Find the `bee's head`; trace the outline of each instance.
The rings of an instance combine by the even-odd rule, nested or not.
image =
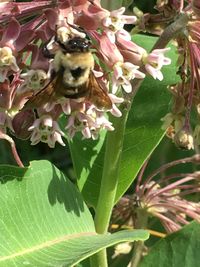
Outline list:
[[[62,48],[64,53],[73,53],[82,52],[80,53],[88,52],[91,46],[91,42],[88,39],[79,37],[75,37],[69,40],[65,43],[59,43]]]

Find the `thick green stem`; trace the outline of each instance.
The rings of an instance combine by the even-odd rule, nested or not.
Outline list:
[[[104,249],[102,250],[96,254],[91,257],[90,258],[90,266],[93,267],[108,267],[107,256],[107,254],[106,249]]]
[[[98,202],[96,211],[95,222],[96,229],[97,233],[106,233],[108,228],[111,214],[115,199],[116,191],[118,184],[118,175],[121,156],[124,137],[124,133],[127,116],[127,110],[121,118],[113,118],[113,124],[115,128],[114,132],[109,132],[107,135],[106,148],[104,162],[104,167],[103,171],[101,188]],[[103,207],[102,205],[103,202]]]
[[[113,125],[116,129],[112,132],[107,132],[106,148],[104,160],[104,166],[99,197],[96,210],[95,222],[96,232],[100,234],[104,234],[107,233],[108,228],[111,215],[113,207],[115,202],[116,192],[118,184],[119,170],[120,162],[122,151],[124,136],[124,132],[128,114],[128,110],[124,109],[123,114],[121,118],[113,118]],[[106,251],[104,250],[92,257],[91,262],[91,267],[107,267]]]
[[[142,82],[141,80],[135,80],[133,84],[134,91],[132,93],[130,98],[127,97],[125,101],[121,106],[122,112],[122,117],[118,118],[112,117],[112,122],[115,129],[113,132],[108,132],[107,134],[106,147],[104,159],[104,165],[102,178],[99,197],[96,210],[94,222],[95,222],[96,232],[100,234],[104,234],[107,233],[108,228],[113,207],[115,203],[116,192],[118,184],[120,163],[123,146],[124,136],[126,124],[130,108],[134,97],[140,86]],[[90,258],[90,267],[108,267],[106,249],[104,249]]]

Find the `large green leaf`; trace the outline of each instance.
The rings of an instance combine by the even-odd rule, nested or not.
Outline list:
[[[122,7],[122,4],[123,0],[108,0],[110,1],[106,0],[101,0],[101,6],[111,11],[114,10],[118,9]]]
[[[173,49],[167,54],[172,58],[173,62],[171,65],[163,68],[164,80],[161,82],[150,77],[146,78],[141,87],[133,102],[133,105],[128,120],[125,135],[124,145],[122,155],[122,161],[120,167],[120,178],[116,197],[116,201],[120,198],[130,185],[144,162],[149,156],[163,137],[163,132],[161,129],[161,123],[160,119],[166,114],[168,108],[169,96],[166,89],[167,85],[172,84],[177,80],[175,64],[176,55]],[[83,194],[85,200],[91,205],[96,207],[100,186],[102,173],[104,152],[104,143],[105,133],[102,133],[98,141],[82,140],[80,136],[76,136],[70,146],[79,187]],[[155,42],[155,38],[146,36],[136,35],[135,41],[149,50]]]
[[[152,248],[150,252],[144,259],[139,266],[140,267],[181,267],[179,266],[188,267],[196,267],[200,266],[200,223],[195,222],[185,227],[180,231],[168,236],[160,241]]]
[[[52,266],[65,266],[70,267],[91,255],[104,248],[123,241],[145,240],[148,236],[148,232],[141,230],[119,232],[115,234],[99,235],[95,233],[94,225],[92,217],[80,194],[74,185],[53,165],[46,161],[33,161],[29,168],[20,168],[6,165],[0,166],[0,267],[29,266],[39,267]]]

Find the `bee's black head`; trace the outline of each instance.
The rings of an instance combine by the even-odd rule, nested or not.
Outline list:
[[[77,37],[75,37],[69,40],[65,43],[59,43],[62,48],[64,53],[69,53],[84,52],[88,52],[90,48],[91,44],[89,40],[85,38]]]

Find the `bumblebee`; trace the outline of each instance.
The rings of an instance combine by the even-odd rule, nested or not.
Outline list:
[[[108,110],[112,108],[112,103],[107,93],[98,82],[92,71],[95,63],[94,58],[91,52],[91,45],[90,41],[86,38],[76,36],[71,38],[64,43],[60,41],[55,38],[55,41],[58,45],[59,49],[54,53],[56,54],[51,54],[46,46],[44,53],[45,57],[53,58],[53,70],[50,81],[46,86],[37,93],[30,98],[25,105],[25,108],[37,108],[43,106],[44,104],[51,103],[63,97],[72,99],[76,99],[83,98],[87,101],[93,104],[100,110]]]

